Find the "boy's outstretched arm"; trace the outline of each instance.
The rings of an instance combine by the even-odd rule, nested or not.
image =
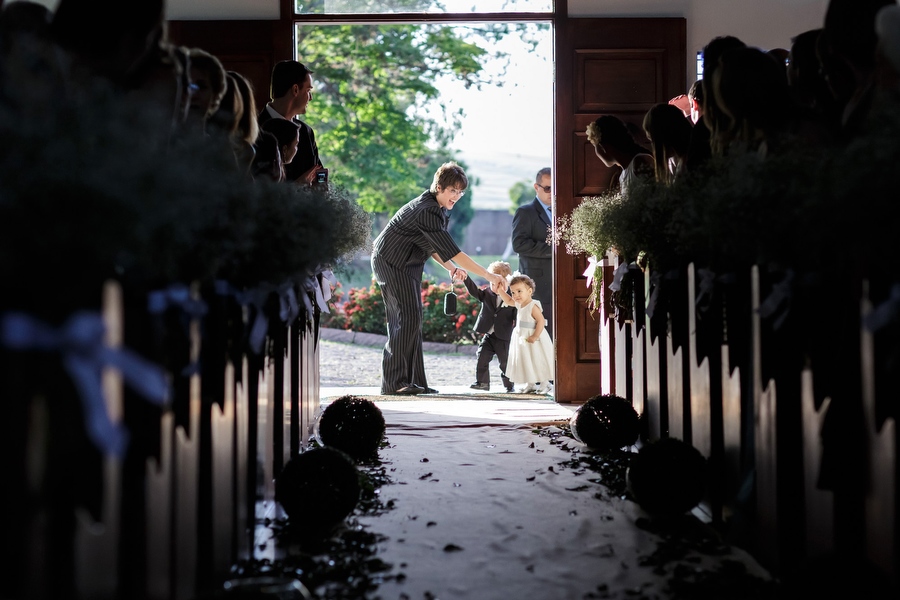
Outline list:
[[[507,291],[506,283],[505,281],[500,285],[492,285],[493,291],[499,295],[503,300],[507,304],[511,306],[516,306],[514,301]]]

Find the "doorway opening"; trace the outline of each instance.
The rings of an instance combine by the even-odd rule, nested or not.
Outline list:
[[[511,247],[512,213],[519,204],[533,202],[535,175],[540,169],[552,166],[554,118],[553,28],[550,20],[496,23],[474,22],[311,25],[299,23],[295,26],[296,58],[313,68],[314,94],[305,118],[316,130],[320,154],[334,182],[357,184],[364,207],[377,216],[373,236],[381,229],[387,217],[426,188],[437,165],[452,159],[463,166],[470,180],[469,192],[451,213],[451,231],[462,249],[484,266],[495,260],[507,260],[516,271],[519,259]],[[335,271],[343,293],[372,286],[369,256],[363,253]],[[367,388],[380,385],[380,364],[343,382],[325,381],[322,387]],[[467,387],[474,380],[475,360],[473,352],[454,387]],[[445,271],[429,263],[425,274],[438,284],[450,284]],[[324,343],[319,352],[339,351]],[[492,369],[500,372],[495,359]]]

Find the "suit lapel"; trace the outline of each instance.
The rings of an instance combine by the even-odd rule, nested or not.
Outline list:
[[[549,226],[550,222],[542,203],[541,203],[539,199],[535,198],[533,205],[538,214],[539,219],[545,224]]]

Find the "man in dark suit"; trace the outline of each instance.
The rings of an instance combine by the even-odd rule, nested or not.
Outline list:
[[[519,256],[519,271],[535,280],[536,287],[533,297],[541,302],[548,332],[552,338],[552,323],[554,319],[553,304],[552,249],[547,240],[552,220],[552,196],[551,169],[547,167],[538,171],[534,185],[536,196],[532,203],[520,206],[514,214],[512,228],[512,248]]]
[[[305,114],[312,95],[311,71],[302,63],[292,60],[278,62],[274,67],[271,75],[270,94],[271,100],[258,115],[258,121],[260,125],[273,118],[293,120],[300,128],[297,154],[291,162],[285,165],[286,180],[306,184],[316,183],[318,174],[326,172],[319,157],[314,130],[307,124],[299,119],[299,115]]]
[[[513,382],[505,375],[509,351],[509,346],[517,315],[517,307],[504,305],[501,298],[490,287],[480,288],[467,275],[463,282],[470,294],[481,302],[481,308],[475,323],[474,330],[482,335],[477,352],[476,381],[470,388],[489,392],[490,388],[489,366],[495,354],[498,359],[501,371],[501,379],[506,391],[511,394],[514,390]],[[487,266],[488,271],[506,277],[511,276],[511,268],[508,262],[496,261]]]

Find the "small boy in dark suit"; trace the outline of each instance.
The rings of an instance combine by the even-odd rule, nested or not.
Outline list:
[[[513,384],[505,374],[509,350],[509,345],[517,314],[517,307],[505,305],[500,297],[490,287],[480,288],[466,275],[464,283],[469,293],[481,302],[481,308],[474,327],[477,333],[483,334],[477,351],[476,382],[469,387],[473,389],[488,391],[490,387],[489,366],[495,354],[499,360],[502,381],[507,392],[513,392]],[[510,263],[502,261],[494,261],[487,267],[488,271],[506,277],[512,275]]]

